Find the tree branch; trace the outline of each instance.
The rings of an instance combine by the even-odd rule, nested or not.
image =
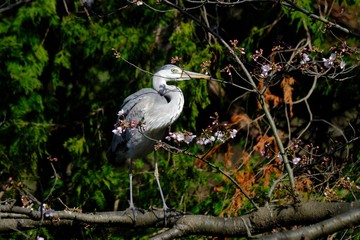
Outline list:
[[[285,149],[278,133],[277,128],[269,111],[264,99],[264,96],[257,91],[257,96],[267,118],[269,122],[277,143],[279,148],[280,153],[283,163],[284,161],[286,171],[287,171],[289,178],[290,184],[294,192],[295,182],[292,169],[289,162]],[[190,18],[198,25],[205,29],[209,33],[210,33],[214,36],[219,39],[222,44],[231,52],[233,52],[231,48],[221,36],[202,23],[192,15],[186,11],[182,9],[177,5],[167,0],[163,0],[166,4],[178,10],[182,13]],[[258,90],[256,84],[250,73],[237,55],[234,54],[232,55],[241,68],[245,74],[249,82],[254,90]]]
[[[303,227],[295,231],[290,231],[282,232],[261,238],[257,239],[270,240],[289,240],[312,239],[317,239],[323,236],[329,235],[338,231],[349,228],[351,226],[360,225],[360,209],[357,208],[344,213],[338,215],[334,217],[312,225],[305,227]]]
[[[309,17],[313,19],[317,20],[329,25],[330,26],[338,29],[348,34],[350,34],[358,38],[360,37],[360,34],[354,32],[348,29],[330,21],[324,18],[312,13],[309,11],[305,9],[298,6],[293,2],[285,0],[286,1],[281,1],[281,3],[282,5],[293,9],[297,11],[299,11],[303,13]]]
[[[10,10],[15,7],[23,3],[26,3],[32,1],[30,0],[22,0],[18,1],[12,4],[10,4],[6,7],[1,7],[0,9],[0,13],[2,13],[6,11]]]
[[[298,11],[303,13],[309,17],[318,21],[320,21],[343,32],[354,36],[358,38],[360,37],[360,34],[352,31],[345,27],[341,26],[338,24],[330,21],[307,10],[303,8],[296,5],[295,2],[289,1],[288,0],[282,1],[270,0],[267,2],[274,3],[279,3],[285,7]],[[216,1],[202,0],[186,0],[187,2],[199,4],[213,4],[227,6],[231,6],[252,2],[260,2],[256,0],[245,0],[239,1],[241,0],[231,1],[222,1],[214,0]]]
[[[183,237],[191,235],[206,235],[219,236],[246,237],[250,234],[254,235],[266,233],[279,226],[286,227],[297,225],[305,225],[314,224],[323,220],[327,230],[319,233],[316,225],[309,227],[314,234],[326,234],[330,231],[336,231],[348,226],[348,224],[357,224],[360,220],[360,202],[345,203],[341,202],[337,203],[331,202],[313,202],[289,206],[272,206],[262,207],[258,210],[248,214],[238,217],[227,218],[199,215],[187,215],[178,211],[167,212],[167,230],[152,238],[155,239],[172,239],[176,237]],[[164,210],[159,210],[137,211],[137,222],[133,222],[131,211],[88,213],[83,213],[64,211],[55,211],[51,210],[47,215],[42,217],[40,212],[27,208],[8,205],[0,205],[0,232],[33,229],[43,225],[43,227],[50,226],[56,227],[65,226],[73,226],[79,224],[91,224],[111,227],[115,226],[140,228],[149,227],[164,228]],[[338,223],[344,220],[346,224]]]

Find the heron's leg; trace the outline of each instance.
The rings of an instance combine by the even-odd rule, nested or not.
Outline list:
[[[154,151],[154,168],[155,166],[154,175],[159,189],[163,204],[164,216],[164,224],[167,225],[166,217],[166,213],[169,208],[168,207],[165,202],[164,194],[163,193],[160,182],[159,177],[158,165],[156,155]]]
[[[129,170],[129,174],[130,190],[130,209],[131,209],[133,213],[134,221],[136,221],[136,210],[134,206],[133,199],[132,182],[132,161],[134,160],[130,159]]]

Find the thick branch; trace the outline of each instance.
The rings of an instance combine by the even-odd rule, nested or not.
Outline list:
[[[358,208],[338,215],[330,219],[305,227],[298,229],[300,230],[282,232],[268,236],[258,239],[271,240],[289,240],[312,239],[316,239],[336,232],[344,229],[348,229],[349,227],[359,225],[360,223],[360,209]]]
[[[189,215],[185,216],[178,221],[174,227],[152,239],[171,239],[175,237],[181,237],[196,234],[220,236],[245,237],[251,234],[251,235],[263,233],[270,231],[278,226],[287,227],[298,225],[304,225],[317,223],[319,221],[330,218],[339,214],[356,209],[360,211],[360,203],[329,203],[325,202],[321,203],[316,202],[312,203],[301,204],[294,206],[280,206],[264,207],[257,211],[240,217],[228,218],[213,217],[209,216]]]
[[[360,202],[346,203],[314,202],[312,203],[306,203],[293,206],[275,206],[263,207],[256,211],[240,217],[225,218],[201,215],[184,215],[183,213],[176,211],[168,213],[167,218],[167,226],[168,230],[156,236],[152,239],[170,239],[192,235],[234,236],[241,237],[258,234],[266,233],[279,226],[288,227],[296,225],[305,225],[315,224],[321,221],[328,220],[319,224],[328,224],[329,229],[335,230],[344,228],[347,225],[339,225],[339,221],[346,221],[350,224],[357,224],[359,220],[360,208]],[[35,228],[41,226],[71,226],[81,224],[93,224],[105,226],[136,227],[154,227],[163,228],[164,219],[164,214],[163,210],[151,210],[143,212],[138,211],[136,224],[132,221],[132,211],[112,212],[105,212],[90,214],[61,211],[52,211],[49,217],[42,219],[40,212],[20,207],[14,207],[7,205],[0,205],[0,219],[1,217],[0,231],[11,231]],[[315,232],[319,227],[313,226]],[[342,214],[347,213],[349,218]],[[328,231],[323,231],[322,234],[328,233]],[[354,214],[348,214],[351,210]],[[334,224],[339,227],[333,228]]]
[[[48,220],[48,219],[56,221],[71,220],[83,223],[94,224],[119,224],[123,226],[135,226],[133,227],[151,226],[155,227],[163,225],[164,214],[164,210],[137,211],[137,220],[135,225],[132,218],[132,211],[107,212],[91,213],[83,213],[68,211],[55,211],[51,210],[46,213],[45,219]],[[31,209],[8,205],[0,205],[0,218],[2,219],[6,218],[27,219],[38,221],[42,221],[41,212]],[[167,216],[169,224],[172,225],[177,221],[177,219],[183,215],[180,211],[174,211],[173,212],[169,212]],[[8,215],[8,213],[13,213],[19,214],[15,217],[14,215]]]
[[[21,230],[34,229],[43,226],[73,226],[74,222],[70,220],[54,221],[51,220],[37,221],[30,219],[24,218],[20,218],[22,219],[1,219],[0,224],[0,232],[11,232],[17,230]]]

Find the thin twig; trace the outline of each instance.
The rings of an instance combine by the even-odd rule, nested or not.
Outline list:
[[[65,11],[66,11],[69,16],[70,14],[66,1],[67,0],[63,0],[64,8],[65,6]]]
[[[182,150],[166,143],[160,141],[156,141],[158,142],[158,146],[172,153],[177,154],[184,154],[192,157],[202,161],[214,169],[218,171],[231,181],[252,204],[255,208],[259,209],[259,206],[254,202],[250,196],[248,196],[244,189],[240,186],[238,182],[223,170],[219,167],[205,159],[206,154],[205,154],[201,157],[197,155],[187,151]]]
[[[328,25],[341,31],[359,38],[360,34],[352,31],[347,28],[346,28],[328,20],[321,16],[319,16],[297,5],[296,4],[296,0],[295,2],[286,0],[281,1],[275,0],[239,0],[233,1],[205,0],[187,0],[187,2],[199,4],[215,4],[218,6],[227,6],[232,7],[235,5],[242,4],[250,2],[264,2],[275,3],[275,4],[279,3],[283,6],[303,13],[309,17],[318,21],[320,21]]]
[[[52,194],[54,191],[57,184],[58,179],[58,175],[54,166],[52,162],[50,162],[50,164],[52,168],[54,174],[54,178],[55,180],[51,188],[49,193],[43,201],[44,202],[46,202]]]
[[[280,151],[280,155],[285,165],[286,170],[288,173],[291,186],[294,191],[295,186],[295,182],[293,174],[292,169],[288,160],[287,154],[285,153],[285,149],[283,145],[279,135],[277,131],[277,128],[267,107],[265,101],[264,97],[260,94],[258,94],[259,101],[261,104],[264,112],[269,122],[271,127],[277,143]],[[232,53],[232,49],[221,36],[212,30],[201,22],[195,17],[174,3],[173,3],[168,0],[164,0],[165,3],[180,11],[183,14],[187,16],[192,19],[195,23],[203,28],[214,36],[219,39],[222,44]],[[254,90],[258,90],[254,80],[249,72],[243,63],[237,55],[235,54],[232,55],[243,71],[253,89]]]
[[[1,7],[0,9],[0,13],[2,13],[6,11],[10,10],[15,7],[23,3],[26,3],[32,1],[30,0],[20,0],[22,1],[18,1],[12,4],[10,4],[6,7]]]
[[[280,2],[282,5],[293,9],[297,11],[299,11],[305,14],[309,17],[322,22],[329,25],[330,26],[338,29],[344,32],[352,35],[358,38],[360,37],[360,34],[354,32],[348,29],[330,21],[307,10],[298,6],[293,2],[285,0]]]
[[[323,161],[325,157],[327,157],[331,156],[336,153],[336,152],[341,150],[346,147],[350,144],[359,140],[360,140],[360,136],[358,136],[337,147],[332,149],[329,151],[319,155],[317,155],[318,159],[315,161],[309,164],[305,165],[301,167],[295,168],[295,174],[299,175],[299,174],[312,166],[318,165],[319,163]]]

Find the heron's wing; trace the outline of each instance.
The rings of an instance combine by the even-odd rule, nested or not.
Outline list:
[[[155,90],[151,88],[144,88],[128,96],[124,101],[120,108],[120,110],[123,110],[125,115],[128,115],[132,108],[136,106],[137,104],[145,99],[154,98],[154,96],[159,95],[159,93]]]
[[[120,120],[125,120],[129,123],[133,122],[133,121],[137,123],[146,121],[146,114],[153,109],[153,105],[167,103],[166,99],[159,94],[156,90],[149,88],[139,90],[138,92],[132,94],[125,99],[120,109],[123,113],[123,115],[119,116]],[[120,160],[127,158],[127,152],[128,148],[127,144],[130,139],[140,137],[136,135],[138,133],[131,132],[131,129],[127,129],[119,135],[114,134],[112,142],[108,152],[108,158],[116,158]]]

